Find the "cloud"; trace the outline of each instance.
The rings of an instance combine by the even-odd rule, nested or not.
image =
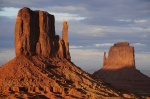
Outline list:
[[[105,43],[101,44],[93,44],[97,47],[101,47],[106,46],[112,46],[114,44],[112,43]]]
[[[19,10],[19,8],[9,7],[5,7],[1,9],[3,10],[0,11],[0,16],[5,16],[11,18],[16,18],[18,10]]]
[[[83,56],[89,56],[87,57],[96,56],[102,56],[104,54],[98,51],[92,50],[84,50],[83,52],[78,55]]]
[[[54,12],[56,11],[54,10],[53,9],[56,9],[58,8],[57,7],[56,8],[52,8],[52,9],[52,10],[49,11],[50,8],[47,9],[47,8],[42,9],[45,10],[50,13],[54,15],[55,15],[56,21],[64,22],[62,21],[66,20],[64,21],[77,20],[81,20],[85,19],[85,17],[81,17],[77,14],[74,14],[66,13],[67,11],[63,12],[65,11],[61,12],[61,11],[56,12],[58,11]],[[0,12],[0,16],[5,16],[11,18],[16,18],[17,16],[17,14],[20,8],[10,7],[6,7],[2,8],[2,10]],[[62,9],[64,10],[67,9],[69,10],[69,8],[72,8],[70,10],[75,10],[78,9],[78,10],[81,8],[76,8],[76,9],[72,7],[67,7],[68,8],[64,8],[66,9],[61,8],[59,8],[58,9]],[[32,8],[36,10],[38,9],[36,8]]]
[[[131,45],[136,46],[145,46],[145,44],[138,43],[134,43]]]
[[[120,19],[116,21],[125,22],[132,22],[132,20],[128,19]]]
[[[60,22],[67,21],[77,20],[77,21],[85,19],[85,17],[80,17],[80,16],[76,14],[62,13],[51,12],[51,14],[55,15],[55,17],[56,21]]]
[[[98,25],[105,26],[128,26],[132,24],[134,24],[134,21],[132,20],[143,20],[149,16],[150,14],[150,8],[149,6],[150,2],[148,1],[142,1],[142,2],[139,0],[131,0],[133,1],[127,0],[125,1],[121,0],[109,1],[108,3],[108,0],[102,0],[94,2],[91,1],[87,7],[89,13],[85,14],[89,17],[85,19],[84,22],[88,24]],[[118,21],[119,20],[121,21]]]
[[[71,49],[83,48],[83,46],[69,46],[70,50]]]
[[[149,21],[147,20],[136,20],[133,22],[138,23],[145,23]]]
[[[70,13],[81,12],[85,11],[85,7],[79,6],[75,6],[71,5],[73,6],[54,6],[43,8],[46,10],[52,11],[53,12],[62,13],[66,13],[66,12]]]

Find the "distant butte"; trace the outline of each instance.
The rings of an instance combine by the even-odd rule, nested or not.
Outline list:
[[[150,78],[147,76],[143,74],[138,70],[136,69],[135,64],[134,51],[134,47],[130,46],[128,42],[119,42],[110,47],[108,55],[108,57],[106,56],[106,52],[104,52],[104,59],[102,68],[94,73],[93,76],[94,76],[101,79],[107,83],[108,84],[110,84],[120,90],[129,90],[133,92],[140,92],[140,94],[145,94],[146,92],[150,94]]]
[[[108,57],[106,57],[106,52],[104,52],[104,58],[103,69],[116,69],[125,68],[123,67],[127,68],[125,67],[134,68],[135,68],[135,64],[134,51],[134,47],[128,45],[130,44],[127,42],[120,42],[115,44],[113,44],[115,45],[111,47],[108,54]]]

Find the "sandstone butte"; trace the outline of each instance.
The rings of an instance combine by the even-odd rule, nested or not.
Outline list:
[[[69,53],[68,30],[68,26],[67,22],[63,22],[62,39],[55,33],[55,19],[53,15],[51,15],[45,11],[33,11],[26,7],[19,10],[18,15],[16,19],[15,32],[15,47],[16,57],[0,67],[0,99],[17,99],[15,98],[24,99],[96,99],[113,98],[117,99],[124,98],[136,98],[140,97],[132,93],[124,91],[120,92],[110,86],[106,86],[102,81],[98,79],[94,79],[91,75],[85,72],[78,67],[73,63],[71,62],[71,58]]]
[[[70,60],[69,46],[68,39],[68,27],[67,22],[64,22],[63,24],[62,37],[62,41],[59,36],[55,34],[55,21],[54,16],[44,11],[33,11],[28,8],[22,8],[18,13],[17,20],[16,18],[15,33],[15,46],[16,56],[23,55],[28,56],[37,55],[47,57],[54,57],[65,58],[69,60]]]
[[[150,78],[147,76],[143,74],[138,70],[136,68],[135,64],[134,51],[134,47],[130,46],[128,42],[121,42],[114,44],[109,50],[108,57],[106,57],[106,52],[104,52],[103,63],[103,65],[101,69],[97,71],[93,74],[95,77],[99,78],[104,81],[108,84],[112,84],[111,85],[119,90],[127,90],[135,93],[148,95],[150,99]]]

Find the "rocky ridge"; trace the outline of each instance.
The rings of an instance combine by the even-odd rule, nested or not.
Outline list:
[[[16,57],[0,67],[0,98],[11,99],[9,98],[13,98],[34,99],[32,98],[39,99],[92,99],[115,98],[128,97],[133,98],[137,97],[133,94],[124,92],[121,93],[110,87],[104,85],[102,81],[93,79],[90,74],[86,73],[70,61],[69,47],[68,39],[67,34],[68,36],[68,26],[67,21],[63,23],[62,39],[60,39],[58,35],[55,34],[55,29],[54,22],[55,24],[54,16],[49,14],[44,11],[33,11],[26,7],[19,10],[18,15],[16,20],[15,31],[15,45]]]
[[[128,42],[121,42],[114,44],[109,50],[108,57],[106,56],[106,52],[104,52],[104,60],[102,68],[94,73],[93,75],[98,78],[102,79],[104,81],[108,84],[110,84],[119,90],[126,90],[137,93],[143,95],[141,94],[146,94],[150,95],[150,78],[147,76],[143,74],[138,70],[136,68],[135,64],[134,51],[134,47],[130,46]]]

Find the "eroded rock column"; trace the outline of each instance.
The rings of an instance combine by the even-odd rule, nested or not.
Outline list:
[[[62,36],[62,40],[63,40],[65,46],[64,51],[64,57],[66,57],[69,61],[71,59],[69,51],[69,47],[68,36],[68,25],[66,21],[64,21],[63,24]]]

